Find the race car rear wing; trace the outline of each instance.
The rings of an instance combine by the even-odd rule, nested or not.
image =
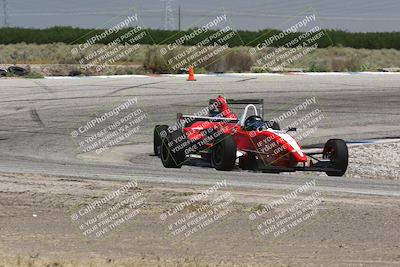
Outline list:
[[[237,122],[240,120],[231,118],[217,117],[202,116],[184,115],[179,115],[179,112],[178,114],[178,119],[190,118],[191,119],[200,119],[210,121],[227,122]]]
[[[261,116],[264,117],[264,103],[263,99],[226,99],[228,105],[246,105],[251,104],[258,105],[258,108],[259,106]],[[215,101],[215,99],[210,99],[209,101],[209,105],[212,105]]]
[[[240,121],[238,119],[219,117],[199,116],[187,115],[181,114],[183,113],[178,113],[177,116],[177,121],[180,121],[183,126],[186,126],[186,123],[190,123],[190,124],[196,121],[203,121],[218,122],[237,123]]]

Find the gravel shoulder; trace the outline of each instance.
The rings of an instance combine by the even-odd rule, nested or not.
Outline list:
[[[317,214],[283,234],[278,236],[262,236],[256,222],[249,220],[249,215],[260,209],[260,205],[279,199],[290,192],[286,191],[259,189],[235,189],[228,186],[218,191],[219,195],[229,192],[234,199],[230,207],[229,215],[188,237],[175,236],[168,230],[168,224],[160,219],[159,215],[208,188],[203,186],[141,183],[127,193],[132,195],[140,191],[146,199],[145,205],[141,207],[141,213],[125,224],[115,228],[109,234],[96,238],[84,236],[71,217],[74,212],[120,188],[127,182],[93,180],[26,174],[1,173],[0,178],[0,237],[0,265],[5,266],[150,266],[158,265],[169,266],[230,266],[234,264],[241,266],[361,266],[397,266],[400,262],[400,236],[398,229],[400,199],[395,197],[344,194],[321,192],[321,202],[316,208]],[[290,206],[288,202],[276,208],[281,211]],[[191,212],[191,206],[182,211],[183,215]],[[306,194],[297,196],[299,200],[307,198]]]
[[[400,150],[400,142],[395,143],[379,144],[359,146],[351,148],[350,149],[351,156],[349,162],[349,168],[346,174],[347,177],[358,178],[387,179],[393,179],[397,180],[400,179],[400,158],[398,157]]]

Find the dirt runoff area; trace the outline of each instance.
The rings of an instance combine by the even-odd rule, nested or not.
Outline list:
[[[400,213],[400,199],[395,197],[318,192],[311,181],[291,191],[231,188],[228,181],[218,181],[212,186],[145,184],[134,181],[107,181],[23,174],[1,173],[0,178],[0,266],[233,266],[400,266],[400,235],[399,231]]]

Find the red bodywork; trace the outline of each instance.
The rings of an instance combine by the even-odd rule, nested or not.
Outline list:
[[[240,156],[245,157],[251,153],[257,156],[258,159],[263,161],[265,165],[269,165],[283,167],[293,167],[300,163],[307,162],[307,158],[296,141],[285,132],[268,129],[260,131],[249,131],[244,129],[238,122],[238,118],[230,109],[224,97],[218,97],[215,101],[221,118],[228,118],[232,121],[214,121],[210,120],[196,121],[183,128],[183,130],[188,138],[193,141],[203,141],[203,149],[212,147],[213,143],[212,140],[208,141],[207,138],[210,132],[215,132],[233,135],[238,151],[242,153]]]

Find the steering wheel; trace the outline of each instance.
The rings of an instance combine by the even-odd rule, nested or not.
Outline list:
[[[255,115],[252,115],[247,118],[244,123],[244,128],[249,131],[257,130],[262,129],[265,127],[263,118],[259,116]]]

